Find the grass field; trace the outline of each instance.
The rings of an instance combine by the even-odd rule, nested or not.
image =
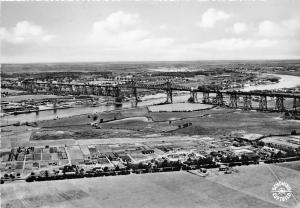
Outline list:
[[[214,107],[211,105],[202,104],[190,103],[173,103],[175,104],[170,104],[160,105],[150,106],[148,107],[150,112],[164,112],[181,111],[191,111],[202,110]]]
[[[253,133],[265,135],[274,134],[290,134],[293,129],[300,133],[299,121],[286,120],[280,119],[281,113],[266,113],[251,111],[251,112],[217,107],[213,109],[190,112],[148,112],[147,108],[140,108],[121,111],[107,112],[98,114],[97,120],[103,119],[105,123],[100,123],[100,129],[97,129],[89,124],[95,122],[93,114],[75,116],[53,120],[39,122],[38,129],[23,126],[19,127],[5,127],[1,133],[3,138],[2,143],[2,148],[9,148],[16,145],[21,142],[18,138],[22,135],[22,141],[29,143],[29,137],[31,141],[37,140],[86,139],[97,139],[135,137],[142,137],[153,134],[172,135],[228,135],[240,130],[246,133]],[[185,128],[178,128],[187,123],[192,123],[192,125]],[[169,123],[170,119],[173,122]]]
[[[193,123],[192,127],[180,129],[174,132],[179,133],[193,135],[197,134],[202,135],[216,135],[229,134],[233,131],[237,131],[241,130],[245,131],[249,133],[254,133],[266,135],[273,134],[289,134],[293,130],[300,131],[300,127],[299,122],[295,121],[281,120],[277,118],[281,115],[277,113],[268,113],[254,112],[226,110],[220,110],[211,110],[211,113],[207,116],[200,117],[196,118],[189,118],[188,120]],[[180,122],[177,124],[181,124],[181,120]]]
[[[25,126],[11,126],[3,127],[1,133],[1,149],[9,149],[12,147],[34,145],[59,144],[73,144],[77,140],[93,140],[119,138],[138,138],[151,137],[151,135],[170,136],[174,135],[187,136],[199,135],[202,136],[211,135],[215,136],[222,135],[229,135],[237,131],[241,131],[245,133],[253,133],[265,135],[274,134],[290,134],[293,129],[300,133],[299,121],[285,120],[280,119],[281,114],[277,113],[267,113],[242,111],[217,107],[213,109],[190,112],[148,112],[147,108],[132,109],[121,111],[107,112],[99,114],[97,119],[103,119],[105,122],[100,124],[100,130],[90,125],[94,120],[93,114],[75,116],[53,120],[39,122],[37,128]],[[192,123],[192,125],[185,128],[178,128],[187,123]],[[170,119],[173,122],[169,123]]]
[[[66,208],[77,207],[81,208],[108,207],[128,207],[132,208],[139,207],[180,207],[219,208],[223,207],[230,208],[252,207],[267,208],[290,207],[297,208],[296,200],[291,199],[285,203],[281,203],[272,198],[271,192],[271,188],[276,181],[267,167],[257,166],[250,166],[248,167],[241,167],[240,172],[233,174],[204,178],[185,172],[179,172],[136,175],[98,178],[76,179],[59,181],[7,184],[1,185],[2,200],[1,204],[3,208],[12,207],[49,207]],[[299,172],[289,169],[276,167],[276,173],[287,182],[292,185],[295,197],[299,198],[300,185],[296,183],[299,178]],[[254,180],[249,180],[250,176]]]
[[[295,162],[290,162],[275,164],[278,166],[287,168],[298,171],[300,172],[300,161],[293,161]]]

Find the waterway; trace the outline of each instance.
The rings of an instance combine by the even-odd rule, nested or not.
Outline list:
[[[60,109],[43,111],[30,113],[26,114],[12,115],[6,116],[1,118],[1,126],[6,125],[18,122],[31,122],[43,120],[51,120],[57,118],[68,117],[76,115],[86,114],[93,113],[98,113],[106,111],[118,110],[122,109],[146,106],[161,103],[166,101],[166,94],[162,93],[160,93],[153,95],[147,95],[141,98],[142,102],[135,103],[131,101],[129,102],[124,102],[121,107],[117,107],[113,104],[109,105],[103,105],[95,107],[88,107],[84,106],[65,109]],[[300,76],[283,75],[274,75],[280,77],[279,83],[273,84],[244,87],[243,91],[258,90],[269,90],[294,87],[300,84]],[[186,102],[191,94],[187,93],[181,93],[174,96],[173,101],[176,102]],[[198,92],[198,99],[201,98],[202,94]]]
[[[261,85],[253,86],[249,86],[244,88],[243,91],[261,90],[273,90],[285,88],[290,88],[298,86],[300,86],[300,77],[298,76],[286,75],[274,74],[270,74],[272,75],[280,78],[279,82],[274,84]]]
[[[113,104],[109,105],[104,104],[96,107],[82,106],[77,106],[73,108],[62,109],[48,110],[23,114],[5,116],[1,118],[1,126],[7,125],[19,122],[34,122],[44,120],[50,120],[58,118],[68,117],[76,115],[95,113],[98,113],[108,111],[125,109],[137,107],[147,106],[157,104],[166,101],[166,94],[162,93],[159,93],[155,95],[147,95],[141,98],[142,102],[137,103],[134,101],[124,102],[121,107],[118,107]],[[175,95],[173,99],[174,102],[183,102],[187,101],[189,97],[189,93],[182,93],[179,95]]]

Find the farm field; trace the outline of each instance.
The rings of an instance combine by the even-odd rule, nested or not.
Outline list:
[[[203,178],[186,172],[158,173],[149,174],[112,177],[77,179],[31,183],[4,184],[1,189],[2,201],[2,207],[66,207],[128,207],[209,207],[224,207],[237,208],[244,207],[247,203],[247,207],[273,208],[282,207],[298,207],[294,199],[290,199],[287,203],[280,203],[272,198],[270,190],[275,181],[276,181],[266,167],[258,166],[240,167],[240,172],[230,175],[223,175],[212,177]],[[284,168],[276,167],[277,174],[291,184],[295,197],[299,197],[299,193],[300,187],[296,182],[299,177],[299,172]],[[253,182],[247,179],[249,177],[253,177]]]
[[[226,174],[221,177],[217,176],[209,177],[207,179],[235,190],[239,190],[241,192],[246,193],[266,201],[272,202],[275,204],[285,207],[299,207],[300,187],[299,180],[300,176],[300,172],[295,170],[281,167],[276,165],[261,164],[258,166],[244,166],[238,167],[239,173],[235,174]],[[271,192],[272,187],[278,180],[286,182],[292,187],[292,191],[295,198],[291,197],[288,201],[284,202],[280,202],[273,199]],[[282,166],[289,163],[281,163]]]

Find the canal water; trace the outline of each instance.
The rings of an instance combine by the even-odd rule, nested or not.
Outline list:
[[[94,113],[98,113],[107,111],[118,110],[122,109],[146,106],[161,103],[166,101],[166,93],[159,93],[154,95],[148,95],[141,98],[143,102],[134,103],[136,102],[124,102],[121,107],[116,107],[114,104],[110,105],[106,105],[104,104],[100,106],[94,107],[88,107],[84,106],[65,109],[60,109],[43,111],[30,113],[26,114],[12,115],[6,116],[1,118],[1,126],[6,125],[18,122],[31,122],[43,120],[49,120],[57,118],[68,117],[76,115]],[[255,90],[268,90],[284,88],[289,88],[294,87],[300,84],[300,77],[296,76],[286,75],[279,75],[274,75],[280,77],[279,83],[273,84],[246,87],[242,90],[246,91]],[[173,101],[176,102],[186,102],[191,95],[188,93],[181,93],[174,96]],[[198,93],[198,99],[202,97],[202,93]]]
[[[19,122],[31,122],[45,120],[51,120],[57,118],[69,117],[71,116],[85,114],[94,113],[98,113],[108,111],[125,109],[137,107],[147,106],[157,104],[166,101],[166,94],[162,93],[160,93],[153,95],[148,95],[141,98],[142,102],[137,103],[134,101],[124,102],[121,107],[118,107],[113,104],[109,105],[105,105],[105,104],[95,107],[81,106],[77,106],[73,108],[61,109],[52,110],[48,110],[23,114],[5,116],[1,118],[1,124],[2,126],[11,124]],[[189,97],[189,93],[182,93],[179,95],[175,95],[173,99],[174,102],[183,102],[187,101]]]

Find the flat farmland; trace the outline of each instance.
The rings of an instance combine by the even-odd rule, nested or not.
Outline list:
[[[259,165],[243,166],[235,168],[241,172],[234,174],[230,174],[219,176],[208,177],[207,179],[211,181],[216,183],[221,184],[227,187],[241,192],[246,193],[266,201],[272,202],[278,205],[285,207],[299,207],[300,187],[300,182],[299,184],[300,176],[300,172],[291,169],[285,168],[276,165],[263,164]],[[285,202],[275,201],[271,193],[272,187],[278,180],[286,182],[292,187],[293,194],[296,198],[291,198]],[[298,200],[298,205],[296,204]],[[286,163],[282,163],[283,165]]]
[[[203,178],[183,171],[177,172],[162,173],[108,177],[77,179],[43,182],[6,184],[1,185],[2,203],[2,207],[29,207],[62,207],[66,208],[71,207],[89,208],[96,207],[128,207],[132,208],[137,207],[181,207],[216,208],[226,207],[230,208],[251,207],[269,208],[286,207],[297,207],[296,201],[292,198],[286,203],[280,203],[271,197],[271,188],[275,181],[272,173],[268,171],[267,167],[257,166],[249,166],[247,167],[241,167],[240,172],[235,174],[214,176]],[[299,172],[287,168],[276,167],[276,173],[286,181],[292,185],[295,197],[299,198],[300,185],[295,183],[299,178]],[[250,181],[249,177],[255,177]]]

